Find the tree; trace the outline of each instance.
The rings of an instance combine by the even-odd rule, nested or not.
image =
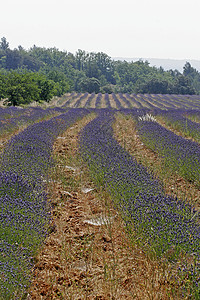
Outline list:
[[[110,94],[115,93],[116,89],[116,85],[108,84],[100,88],[100,92],[103,93],[105,93]]]
[[[6,88],[7,88],[6,83],[5,77],[6,77],[5,75],[1,74],[0,75],[0,99],[3,99],[7,97]]]
[[[137,92],[141,93],[156,94],[168,94],[170,90],[169,83],[167,80],[157,78],[153,77],[151,78],[150,78],[139,85],[138,88]]]
[[[183,75],[187,77],[189,79],[190,83],[197,93],[200,93],[200,73],[194,68],[193,68],[189,62],[186,62],[185,66],[183,68]]]
[[[9,44],[4,36],[2,39],[1,37],[0,48],[1,50],[6,51],[8,48],[9,50]]]
[[[41,79],[43,80],[39,80],[38,84],[39,84],[40,93],[39,94],[39,99],[42,100],[49,102],[53,96],[57,94],[57,91],[55,82],[51,80],[45,79]]]
[[[76,62],[76,66],[79,71],[82,71],[84,69],[86,61],[88,57],[88,54],[83,50],[78,49],[78,51],[77,51],[75,56]]]
[[[6,102],[9,105],[17,106],[18,105],[31,103],[33,101],[41,101],[39,100],[49,101],[57,93],[56,84],[54,81],[50,80],[44,75],[40,73],[32,72],[19,73],[14,71],[8,73],[8,75],[4,75],[4,79],[6,83],[6,88],[4,91],[4,95],[8,98]]]
[[[81,79],[79,86],[80,84],[80,90],[83,92],[94,93],[92,92],[96,93],[99,93],[100,89],[100,83],[98,79],[94,78],[86,78],[88,77]]]
[[[192,86],[190,81],[187,77],[183,75],[179,75],[176,80],[175,82],[174,89],[175,94],[196,94],[196,92],[194,88]]]
[[[23,63],[23,57],[18,50],[11,50],[9,48],[6,52],[6,68],[8,69],[12,69],[12,70],[22,67]]]
[[[39,93],[40,91],[36,81],[34,81],[33,75],[29,73],[21,74],[20,74],[15,71],[11,71],[8,75],[6,79],[7,85],[6,94],[8,98],[6,102],[7,102],[8,105],[12,105],[15,106],[23,104],[28,104],[35,100],[36,101],[40,100],[39,99]]]
[[[55,68],[51,70],[47,73],[47,78],[54,81],[56,83],[57,95],[57,96],[61,96],[62,95],[70,90],[70,87],[69,82],[66,75],[62,72],[58,70],[60,69]]]

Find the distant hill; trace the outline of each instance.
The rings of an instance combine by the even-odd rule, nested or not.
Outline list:
[[[125,61],[129,62],[133,61],[134,62],[140,60],[146,61],[147,60],[150,64],[150,66],[154,66],[158,68],[161,66],[165,70],[173,69],[174,70],[176,69],[182,73],[183,69],[183,65],[184,66],[186,62],[189,62],[193,68],[198,69],[196,70],[200,71],[200,60],[192,60],[188,59],[182,60],[170,59],[166,59],[148,58],[127,58],[119,57],[115,57],[111,59]]]

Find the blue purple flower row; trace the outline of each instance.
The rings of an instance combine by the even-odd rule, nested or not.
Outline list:
[[[200,121],[200,109],[191,109],[193,110],[188,110],[185,114],[185,116],[194,121],[195,122],[199,123]]]
[[[105,93],[105,100],[106,106],[109,110],[111,107],[111,106],[109,98],[109,94],[107,93]]]
[[[30,272],[30,266],[32,263],[32,258],[35,252],[44,240],[48,232],[50,217],[50,208],[45,191],[45,183],[48,179],[48,173],[53,163],[51,156],[53,144],[56,137],[79,118],[81,118],[89,112],[84,109],[71,109],[66,113],[48,120],[30,126],[22,132],[12,138],[4,150],[2,158],[0,162],[1,167],[0,176],[0,234],[1,238],[0,243],[0,294],[5,299],[13,299],[22,294],[28,283]]]
[[[86,108],[90,107],[91,103],[95,96],[95,93],[92,93],[88,98],[85,104],[85,108]]]
[[[200,178],[200,148],[198,143],[186,139],[173,133],[173,132],[165,128],[156,122],[148,121],[138,121],[137,126],[140,137],[144,144],[152,150],[158,153],[162,156],[166,166],[170,168],[174,171],[179,173],[180,175],[188,180],[193,182],[199,186]]]
[[[70,105],[73,100],[77,98],[78,100],[82,95],[82,93],[75,94],[77,93],[74,92],[72,93],[71,93],[69,98],[62,106],[62,108],[66,108],[71,106]],[[66,95],[62,96],[65,97],[65,96]]]
[[[87,98],[88,96],[88,92],[87,92],[83,94],[77,101],[74,106],[76,108],[78,108],[80,105],[82,101],[83,100]]]
[[[129,98],[122,95],[124,94],[120,93],[119,92],[119,96],[123,103],[124,102],[126,104],[127,108],[131,108],[132,106],[129,100],[131,99],[128,100],[127,98]]]
[[[9,108],[1,109],[0,112],[0,136],[5,135],[5,134],[13,131],[19,128],[19,126],[31,124],[51,116],[60,114],[65,112],[65,110],[61,108],[51,108],[43,109],[39,107],[32,107],[25,109]]]
[[[179,130],[187,137],[191,137],[195,139],[198,142],[200,142],[200,123],[198,123],[194,122],[187,117],[191,115],[196,116],[200,115],[200,110],[188,110],[178,109],[180,110],[161,111],[157,113],[166,121],[168,126],[169,125],[173,127],[172,128]]]
[[[96,98],[95,108],[100,108],[101,105],[102,93],[98,93],[97,97]]]
[[[15,116],[15,117],[20,115],[24,112],[23,111],[21,108],[13,107],[15,106],[12,106],[8,107],[0,107],[0,120],[13,117]]]
[[[163,94],[144,94],[146,95],[141,94],[135,95],[137,94],[132,94],[130,95],[136,97],[138,96],[142,98],[140,99],[145,99],[150,101],[150,103],[153,99],[155,104],[155,108],[157,107],[166,109],[171,108],[183,108],[187,109],[191,108],[192,109],[196,109],[200,108],[200,96],[198,95],[183,95]],[[156,103],[157,101],[157,105]]]
[[[123,107],[116,94],[114,93],[112,93],[112,97],[115,102],[117,109],[122,109]]]

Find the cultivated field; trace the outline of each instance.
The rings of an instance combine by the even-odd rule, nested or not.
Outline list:
[[[110,108],[114,109],[133,108],[138,108],[153,109],[158,108],[163,110],[176,108],[191,109],[200,109],[200,95],[179,95],[143,94],[121,94],[123,93],[115,94],[102,94],[74,93],[70,93],[65,95],[62,97],[57,99],[57,106],[76,108]]]
[[[0,108],[0,149],[1,153],[0,188],[0,299],[199,299],[200,253],[200,226],[199,221],[200,199],[200,96],[194,95],[86,94],[71,93],[59,98],[55,98],[44,108],[37,106],[22,108]]]

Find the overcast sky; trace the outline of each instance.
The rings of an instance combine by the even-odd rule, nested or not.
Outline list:
[[[101,51],[106,53],[112,57],[167,58],[182,59],[196,59],[200,60],[200,0],[124,0],[122,1],[116,0],[11,0],[6,0],[1,2],[0,33],[0,38],[5,37],[9,43],[11,50],[21,44],[26,50],[34,45],[44,47],[55,47],[59,49],[74,53],[79,49],[90,52],[92,51],[96,52]]]

